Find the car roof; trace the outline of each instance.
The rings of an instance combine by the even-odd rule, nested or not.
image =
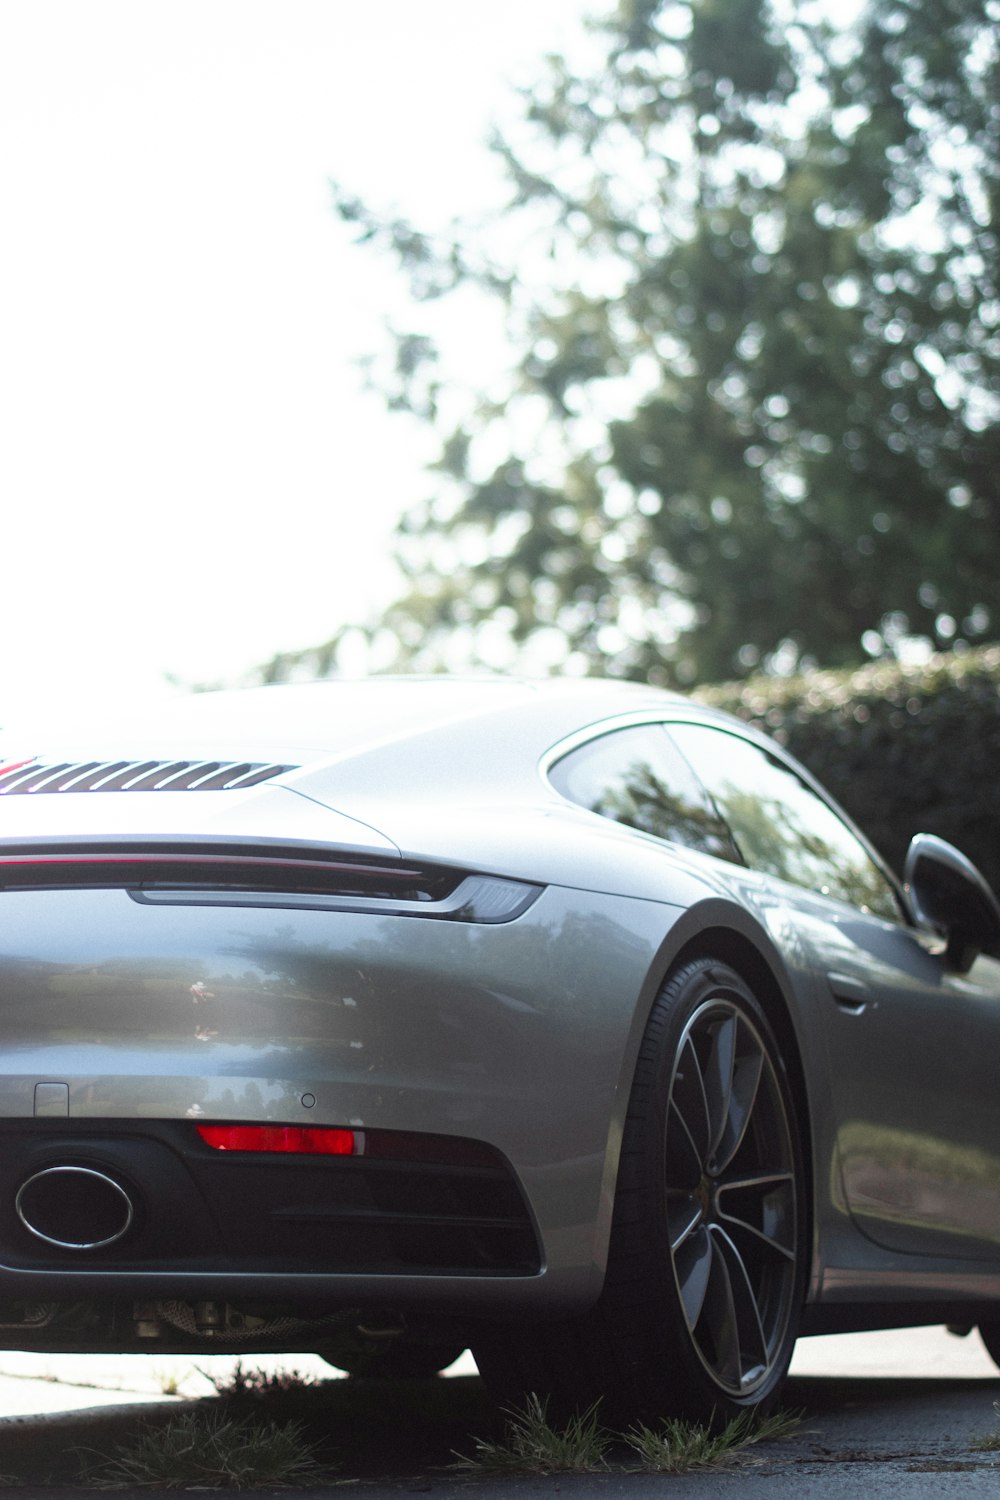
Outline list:
[[[11,752],[72,758],[78,754],[266,754],[284,760],[338,759],[462,725],[474,731],[476,723],[502,716],[508,727],[536,728],[553,739],[589,722],[632,712],[657,711],[687,702],[681,697],[639,684],[596,678],[527,680],[496,676],[462,677],[413,675],[331,680],[177,696],[145,708],[110,703],[85,716],[48,714],[31,723],[13,724],[3,733],[2,760]]]

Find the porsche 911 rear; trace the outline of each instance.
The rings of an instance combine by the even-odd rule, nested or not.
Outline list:
[[[890,878],[861,847],[858,891],[840,876],[837,857],[856,837],[791,763],[740,726],[635,683],[375,679],[179,697],[148,716],[5,731],[0,748],[0,1345],[57,1349],[313,1349],[344,1369],[396,1375],[433,1374],[469,1344],[488,1385],[506,1405],[535,1391],[563,1414],[601,1402],[605,1422],[741,1415],[777,1400],[803,1310],[823,1287],[825,1245],[835,1231],[853,1268],[877,1255],[842,1212],[825,1040],[847,1049],[874,983],[869,956],[850,957],[844,920],[879,924],[874,952],[900,951],[913,972],[909,918]],[[980,889],[948,851],[932,867],[973,894]],[[883,882],[883,916],[857,908]],[[727,809],[745,836],[749,864],[722,814]],[[965,955],[970,935],[959,924],[950,948]]]
[[[664,928],[660,907],[401,856],[387,837],[305,801],[254,766],[235,768],[250,787],[214,786],[164,799],[149,782],[159,767],[110,773],[148,779],[130,798],[99,790],[70,797],[58,778],[94,776],[95,768],[33,766],[0,772],[5,819],[0,858],[0,1343],[59,1348],[177,1348],[249,1340],[247,1347],[323,1347],[341,1324],[454,1326],[459,1349],[476,1319],[583,1306],[598,1293],[613,1190],[615,1110],[633,1041],[633,1012]],[[341,841],[299,837],[308,822]],[[238,803],[240,825],[265,833],[228,832]]]

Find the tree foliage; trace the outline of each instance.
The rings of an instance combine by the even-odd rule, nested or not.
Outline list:
[[[418,302],[446,304],[475,286],[502,305],[517,362],[504,389],[463,408],[426,333],[399,336],[394,367],[381,376],[389,400],[436,422],[442,440],[432,499],[402,522],[400,548],[409,588],[385,622],[411,663],[439,665],[453,649],[499,663],[508,638],[535,660],[683,683],[744,675],[760,665],[845,664],[921,635],[939,647],[996,636],[1000,609],[1000,0],[874,0],[848,25],[825,0],[625,0],[590,31],[588,62],[554,56],[505,137],[495,139],[512,191],[494,225],[435,238],[340,192],[338,210],[373,249],[397,258]]]
[[[775,736],[799,758],[837,798],[900,873],[910,838],[917,832],[932,832],[954,843],[978,865],[994,887],[1000,890],[1000,807],[991,791],[1000,750],[1000,647],[992,646],[961,653],[940,653],[920,665],[878,660],[858,669],[812,673],[805,677],[777,678],[760,675],[744,681],[704,688],[698,695]]]

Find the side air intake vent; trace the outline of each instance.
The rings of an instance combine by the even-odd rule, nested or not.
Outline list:
[[[254,762],[186,761],[115,761],[44,764],[33,761],[0,767],[0,795],[70,792],[235,790],[248,788],[296,768],[292,765]]]

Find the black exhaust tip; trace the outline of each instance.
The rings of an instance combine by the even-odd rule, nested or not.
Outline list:
[[[29,1232],[47,1243],[64,1249],[84,1251],[102,1248],[114,1243],[125,1235],[134,1220],[134,1206],[128,1193],[117,1181],[99,1170],[82,1166],[56,1165],[40,1170],[25,1181],[16,1195],[15,1206],[20,1221]]]

